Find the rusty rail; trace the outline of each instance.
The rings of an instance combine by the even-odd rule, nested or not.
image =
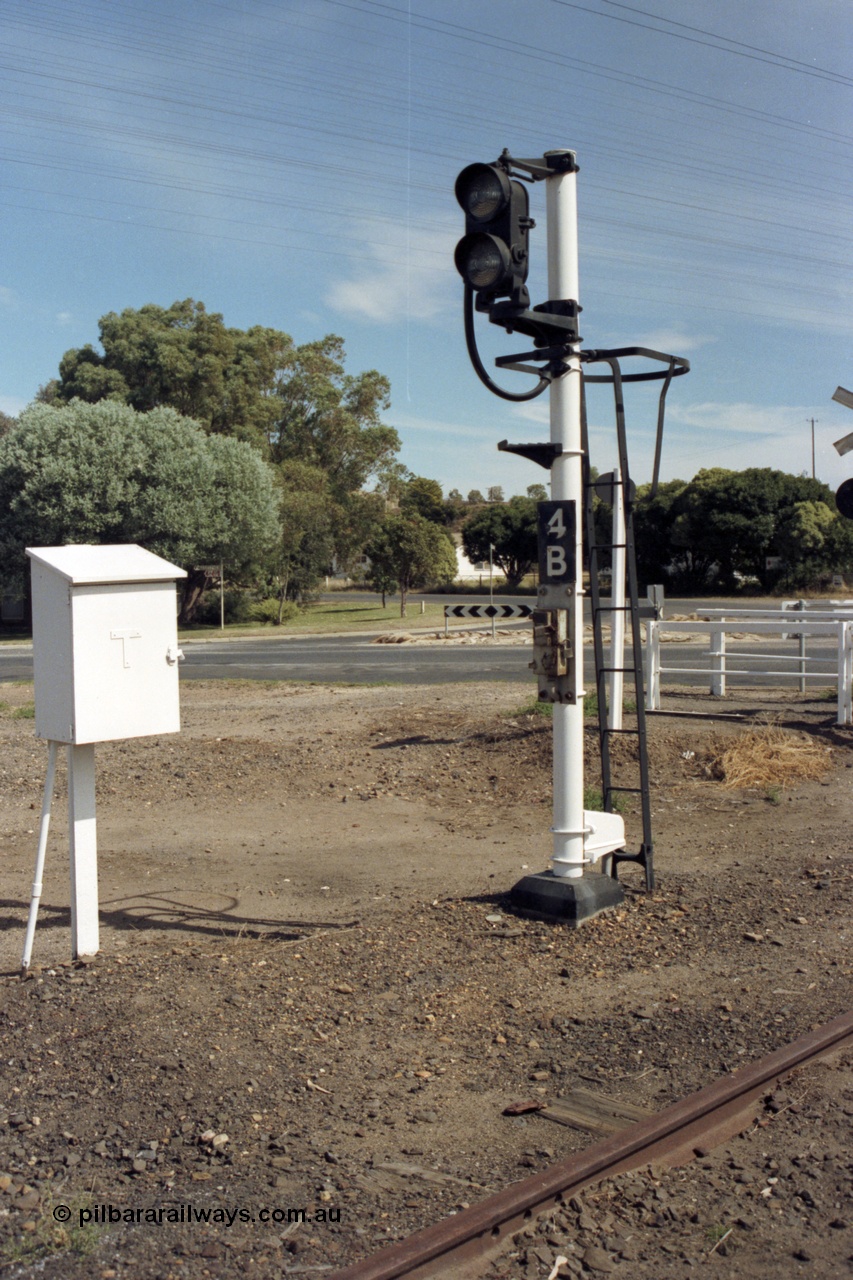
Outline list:
[[[795,1069],[853,1044],[853,1012],[840,1016],[787,1045],[696,1092],[655,1115],[550,1168],[510,1186],[466,1210],[423,1229],[369,1257],[336,1272],[328,1280],[426,1280],[430,1277],[448,1277],[465,1263],[497,1252],[508,1235],[543,1210],[565,1201],[583,1187],[651,1163],[685,1164],[699,1147],[712,1147],[744,1130],[756,1103],[774,1082]]]

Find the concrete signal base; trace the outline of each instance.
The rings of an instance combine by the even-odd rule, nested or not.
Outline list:
[[[584,922],[622,903],[624,899],[624,892],[618,880],[598,872],[585,872],[581,878],[570,878],[555,875],[551,870],[524,876],[509,892],[513,908],[523,915],[578,927]]]

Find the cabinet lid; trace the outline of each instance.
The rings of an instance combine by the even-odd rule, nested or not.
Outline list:
[[[72,544],[64,546],[27,548],[26,553],[32,560],[48,568],[73,585],[88,585],[172,581],[187,577],[186,571],[158,556],[135,544],[104,545]]]

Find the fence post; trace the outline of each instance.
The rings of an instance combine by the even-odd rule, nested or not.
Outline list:
[[[654,711],[660,709],[660,648],[659,621],[650,618],[646,622],[646,710]]]
[[[726,618],[721,618],[718,623],[712,626],[710,630],[711,679],[710,692],[712,696],[724,697],[726,693],[726,675],[725,660],[726,646],[725,629]]]
[[[799,692],[803,695],[806,691],[806,636],[805,632],[800,632],[797,637],[798,643],[800,680],[799,678]],[[799,599],[794,607],[798,612],[804,612],[808,606],[804,599]]]
[[[837,725],[847,725],[853,724],[853,623],[840,620],[838,624]]]

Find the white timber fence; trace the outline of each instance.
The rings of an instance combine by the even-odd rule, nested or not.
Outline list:
[[[825,685],[837,682],[837,724],[853,725],[853,602],[830,602],[830,608],[807,608],[804,601],[776,610],[703,610],[703,620],[671,620],[651,619],[646,622],[645,662],[646,678],[646,710],[655,711],[661,709],[661,678],[667,675],[690,675],[698,680],[707,676],[711,696],[725,697],[728,676],[752,676],[764,679],[796,680],[800,692],[805,692],[807,680],[819,681]],[[661,632],[687,635],[709,635],[709,648],[696,656],[708,658],[708,666],[677,666],[662,662]],[[742,640],[745,635],[769,639],[776,637],[796,642],[796,652],[789,655],[729,648],[727,640],[735,636]],[[806,641],[814,638],[835,638],[835,659],[808,654]]]

